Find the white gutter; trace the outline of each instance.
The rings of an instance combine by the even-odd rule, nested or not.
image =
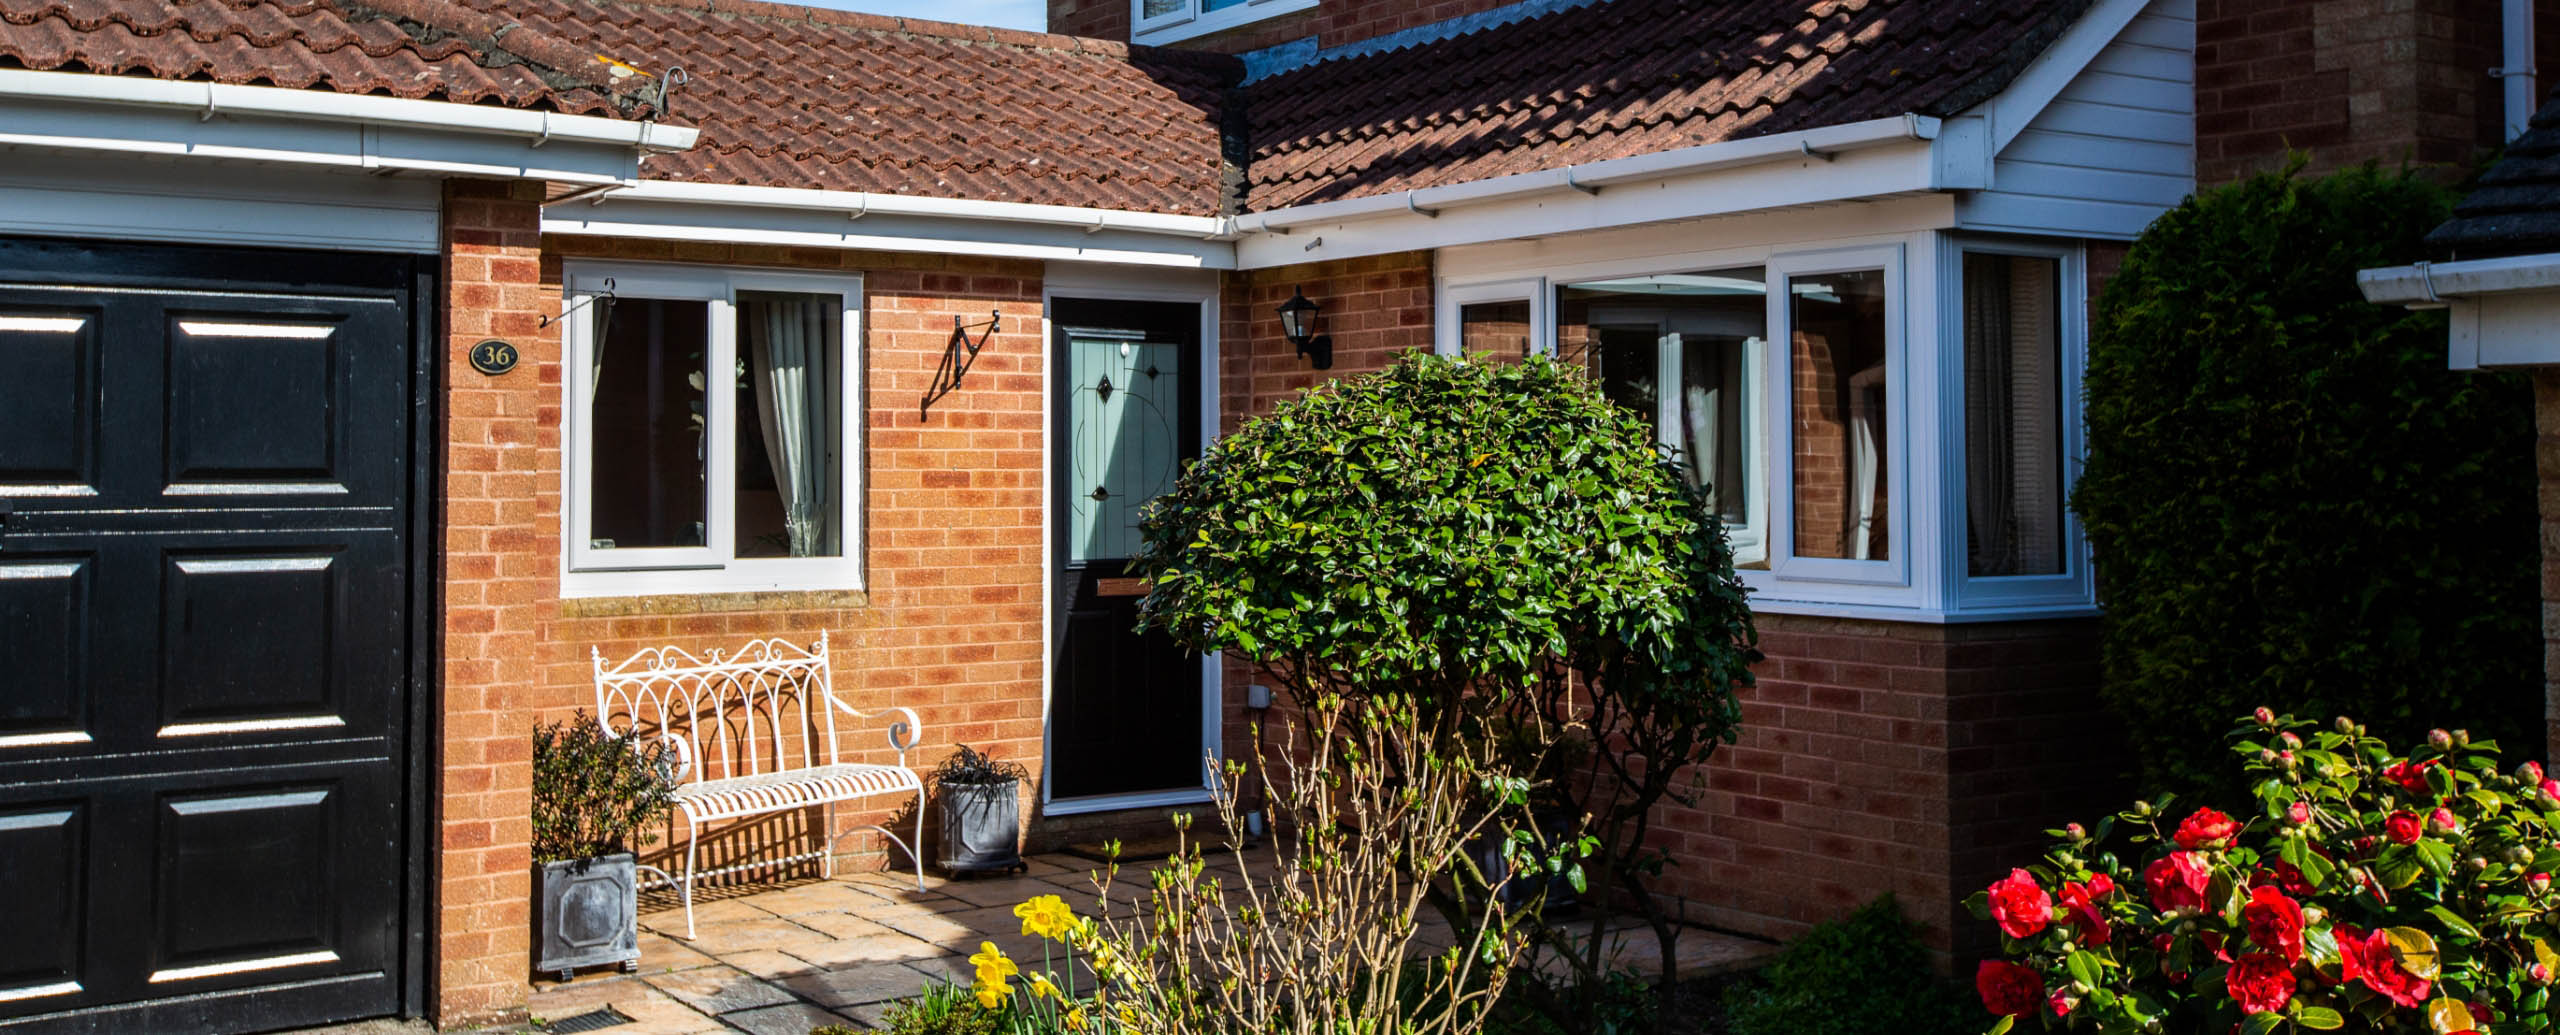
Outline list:
[[[88,73],[0,69],[0,100],[99,103],[187,110],[208,119],[222,114],[297,119],[522,138],[537,144],[557,141],[625,147],[647,154],[688,150],[697,142],[698,130],[654,123],[459,103],[339,93],[329,91],[153,79]]]
[[[2535,24],[2534,0],[2503,0],[2503,42],[2502,65],[2490,73],[2503,81],[2505,124],[2502,140],[2512,140],[2526,132],[2540,99],[2537,92],[2538,74],[2534,58]]]
[[[1443,209],[1566,191],[1596,193],[1609,186],[1781,161],[1832,157],[1842,152],[1937,138],[1942,124],[1938,118],[1909,114],[1899,116],[1592,162],[1560,168],[1386,194],[1282,208],[1235,218],[1232,234],[1285,233],[1294,227],[1409,214],[1436,215]]]
[[[1080,207],[828,190],[645,180],[585,201],[602,207],[647,202],[784,209],[804,212],[839,213],[856,222],[870,216],[901,216],[1025,224],[1078,229],[1091,233],[1109,230],[1208,239],[1228,232],[1228,221],[1219,217],[1164,214]]]
[[[2370,303],[2403,305],[2413,309],[2440,308],[2457,298],[2529,291],[2560,290],[2560,253],[2556,253],[2359,270],[2357,278],[2359,288]]]

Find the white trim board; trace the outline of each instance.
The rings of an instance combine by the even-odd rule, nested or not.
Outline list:
[[[270,168],[50,154],[21,154],[0,165],[0,233],[432,254],[438,251],[440,190],[435,182],[421,178],[369,176],[304,168]]]

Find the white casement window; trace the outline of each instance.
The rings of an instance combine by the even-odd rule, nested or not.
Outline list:
[[[1610,277],[1560,282],[1554,291],[1554,349],[1564,361],[1588,370],[1608,398],[1648,416],[1669,459],[1715,506],[1733,541],[1737,565],[1762,566],[1766,563],[1767,468],[1762,433],[1769,319],[1766,270],[1756,265]]]
[[[1774,572],[1778,579],[1898,588],[1910,585],[1909,494],[1903,428],[1907,423],[1902,382],[1904,376],[1901,248],[1887,247],[1780,256],[1769,265],[1769,320],[1782,347],[1772,351],[1768,389],[1786,400],[1772,410],[1772,463],[1786,471],[1786,490],[1773,501]]]
[[[1437,305],[1435,350],[1442,355],[1462,354],[1500,360],[1517,360],[1533,354],[1554,354],[1554,340],[1547,314],[1545,281],[1537,277],[1465,285],[1441,290]]]
[[[1159,45],[1219,32],[1281,15],[1316,8],[1321,0],[1130,0],[1132,11],[1132,43]]]
[[[566,272],[564,306],[564,594],[574,596],[860,588],[859,473],[861,280],[857,277],[669,267],[572,264]]]
[[[1960,606],[1982,608],[2087,601],[2091,578],[2077,522],[2066,506],[2081,450],[2080,382],[2083,362],[2085,280],[2077,248],[2026,242],[1949,239],[1941,249],[1941,267],[1950,274],[1941,304],[1947,343],[1943,378],[1959,389],[1961,406],[1951,407],[1948,441],[1960,447],[1955,498],[1961,516],[1956,557]]]

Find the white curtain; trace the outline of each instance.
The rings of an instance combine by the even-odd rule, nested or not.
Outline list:
[[[776,296],[741,300],[741,323],[750,351],[750,376],[758,379],[756,396],[764,439],[784,518],[791,557],[833,556],[837,546],[827,541],[834,529],[826,517],[830,508],[833,416],[830,412],[831,386],[840,373],[833,369],[834,350],[828,340],[827,296]]]

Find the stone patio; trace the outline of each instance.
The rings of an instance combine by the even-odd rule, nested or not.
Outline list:
[[[695,939],[683,940],[684,913],[671,894],[643,896],[640,973],[593,970],[565,984],[541,980],[528,1005],[536,1024],[556,1023],[610,1007],[631,1021],[597,1030],[629,1035],[749,1032],[761,1035],[803,1035],[826,1023],[870,1028],[893,1001],[914,995],[933,977],[969,980],[966,956],[991,940],[1016,960],[1040,961],[1041,941],[1022,934],[1012,906],[1039,894],[1059,894],[1081,914],[1091,915],[1098,897],[1089,875],[1099,864],[1066,854],[1031,857],[1024,875],[950,879],[928,873],[921,893],[908,875],[872,873],[697,892]],[[1750,966],[1775,948],[1766,943],[1698,929],[1685,929],[1678,945],[1682,974],[1696,976]],[[1125,863],[1114,901],[1125,903],[1142,894],[1147,863]],[[1651,967],[1653,938],[1645,932],[1630,932],[1624,963]],[[1232,875],[1238,866],[1231,857],[1211,865]]]

